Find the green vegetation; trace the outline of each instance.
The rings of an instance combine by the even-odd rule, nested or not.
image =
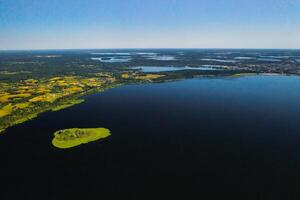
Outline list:
[[[58,106],[51,109],[53,111],[57,111],[70,107],[74,105],[80,104],[81,103],[85,101],[82,99],[72,99],[74,100],[67,101],[63,104],[59,105]]]
[[[54,138],[52,141],[52,143],[55,147],[63,149],[74,147],[79,145],[84,144],[101,139],[108,137],[110,134],[110,130],[103,128],[72,128],[70,129],[60,130],[55,132],[54,134]]]
[[[125,76],[121,73],[100,72],[86,76],[56,76],[47,78],[35,79],[27,79],[16,82],[0,83],[0,133],[4,131],[5,129],[14,125],[19,124],[37,117],[41,113],[48,111],[58,111],[83,102],[82,96],[92,93],[99,92],[127,83],[133,83],[149,81],[163,77],[165,75],[151,74],[147,74],[132,72],[126,72],[127,76]]]
[[[177,50],[171,51],[157,50],[157,55],[162,55],[167,54],[176,58],[175,60],[155,60],[149,59],[133,50],[131,53],[132,60],[127,63],[109,63],[91,59],[95,55],[91,55],[90,50],[66,50],[64,51],[29,51],[31,52],[8,51],[0,52],[0,133],[5,131],[7,128],[32,119],[47,111],[57,111],[83,102],[82,97],[89,94],[99,92],[122,85],[150,82],[160,82],[198,77],[237,77],[254,75],[259,73],[292,74],[300,74],[299,67],[299,63],[294,58],[299,54],[295,51],[288,51],[290,58],[280,58],[281,61],[276,63],[256,60],[256,56],[249,56],[255,53],[263,55],[261,51],[256,52],[246,51],[226,54],[226,59],[236,61],[232,63],[225,62],[220,62],[218,54],[223,54],[224,50],[193,51],[187,50],[179,57]],[[219,70],[188,70],[157,72],[145,73],[140,70],[132,69],[136,66],[172,66],[177,67],[188,66],[192,67],[207,66],[220,66]],[[238,57],[250,57],[254,59],[236,59],[234,58]],[[287,52],[283,51],[279,54],[286,55]],[[267,54],[279,53],[266,51]],[[204,60],[198,58],[212,58]]]
[[[134,59],[127,63],[105,63],[91,59],[92,56],[89,51],[76,51],[64,51],[58,52],[54,51],[16,52],[0,52],[0,133],[5,131],[9,127],[25,122],[39,116],[39,114],[49,111],[58,111],[83,102],[82,97],[89,94],[99,92],[122,85],[131,84],[153,82],[161,82],[189,78],[207,76],[231,76],[238,77],[244,74],[261,72],[278,73],[277,69],[270,71],[271,64],[261,63],[259,68],[253,63],[248,63],[242,68],[238,62],[235,66],[227,66],[222,70],[188,70],[146,73],[132,68],[134,66],[186,66],[188,61],[188,66],[216,65],[210,61],[202,61],[192,53],[186,52],[187,60],[159,61],[148,59],[133,52]],[[294,70],[296,68],[287,63],[285,70]],[[177,56],[177,52],[169,52],[170,55]],[[166,52],[159,52],[163,54]]]
[[[237,73],[230,76],[231,77],[236,78],[248,76],[254,76],[258,74],[256,73]]]
[[[56,111],[84,102],[80,97],[93,90],[99,88],[103,90],[107,87],[114,84],[115,78],[110,73],[106,73],[106,77],[90,77],[68,76],[57,76],[49,78],[35,79],[26,79],[18,82],[4,83],[0,83],[0,130],[3,131],[9,127],[29,120],[37,117],[40,113],[48,111]]]

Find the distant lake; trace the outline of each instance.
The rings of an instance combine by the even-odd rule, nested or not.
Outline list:
[[[173,56],[165,55],[158,55],[154,54],[152,55],[148,55],[144,58],[152,60],[165,61],[173,61],[177,59]]]
[[[104,63],[117,63],[130,62],[131,60],[131,58],[127,56],[119,56],[117,57],[94,57],[90,59],[95,60],[97,60]]]
[[[271,62],[280,62],[281,60],[273,58],[269,58],[267,57],[265,58],[257,58],[258,61],[262,61]]]
[[[225,59],[221,59],[209,58],[200,59],[203,61],[210,61],[214,62],[229,63],[235,63],[236,61],[237,60],[232,60],[228,59],[230,60]]]
[[[233,59],[240,60],[247,60],[256,59],[256,57],[244,57],[240,56],[242,57],[236,57]]]
[[[217,70],[221,68],[214,67],[203,66],[197,67],[192,67],[186,66],[182,67],[164,66],[143,66],[139,67],[132,67],[132,69],[142,70],[140,71],[145,72],[162,72],[171,71],[188,70]]]
[[[123,86],[87,96],[86,102],[57,112],[44,113],[39,118],[11,128],[4,134],[0,136],[1,168],[0,179],[2,183],[0,199],[30,199],[38,196],[42,199],[193,199],[206,199],[207,195],[212,199],[222,196],[226,199],[290,199],[299,198],[300,156],[300,78],[295,76],[253,76],[237,78],[211,78],[193,79],[164,83],[131,85]],[[106,140],[94,142],[71,149],[59,150],[51,145],[54,131],[73,127],[107,127],[113,132]]]

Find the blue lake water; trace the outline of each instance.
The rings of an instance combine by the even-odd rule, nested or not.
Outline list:
[[[165,55],[159,55],[153,54],[155,55],[147,55],[146,58],[151,60],[166,61],[173,61],[177,59],[173,56]]]
[[[214,62],[229,63],[235,63],[236,61],[237,60],[233,60],[221,59],[209,58],[200,59],[203,61],[210,61]]]
[[[240,60],[249,60],[256,59],[256,57],[246,57],[240,56],[242,57],[236,57],[233,59]]]
[[[203,66],[197,67],[192,67],[186,66],[182,67],[164,66],[143,66],[139,67],[132,67],[132,69],[142,70],[140,71],[145,72],[163,72],[172,71],[189,70],[217,70],[221,68],[214,67]]]
[[[271,62],[279,62],[282,60],[273,58],[267,57],[265,58],[257,58],[258,61],[262,61]]]
[[[96,57],[90,59],[95,60],[105,63],[117,63],[130,62],[131,60],[132,59],[128,56],[119,56],[117,57]]]
[[[2,183],[0,199],[16,199],[21,196],[24,200],[40,197],[44,199],[106,199],[206,199],[207,195],[212,199],[271,199],[295,199],[299,198],[300,158],[300,78],[295,76],[252,76],[239,78],[205,78],[163,83],[121,86],[104,92],[90,95],[85,98],[87,102],[56,112],[43,113],[39,118],[11,128],[4,135],[0,135],[1,169],[0,179]],[[51,145],[54,131],[72,127],[106,127],[112,131],[112,135],[105,140],[91,143],[67,150],[59,150]]]

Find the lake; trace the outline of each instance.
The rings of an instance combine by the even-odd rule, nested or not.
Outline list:
[[[243,199],[297,199],[300,194],[299,186],[300,170],[300,78],[295,76],[252,76],[236,78],[200,78],[163,83],[132,85],[123,86],[87,96],[85,103],[56,112],[43,113],[39,118],[11,128],[4,135],[0,135],[1,169],[1,188],[0,199],[144,199],[206,199],[207,194],[212,199],[238,198]],[[107,139],[64,150],[57,149],[50,144],[55,130],[74,127],[106,127],[112,131],[112,135]]]
[[[194,67],[186,66],[182,67],[166,66],[141,66],[139,67],[131,67],[131,69],[140,70],[143,72],[165,72],[172,71],[189,70],[219,70],[223,68],[219,66],[206,66]]]

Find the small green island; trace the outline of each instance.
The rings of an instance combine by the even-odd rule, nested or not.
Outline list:
[[[103,128],[70,128],[72,129],[67,129],[56,131],[54,134],[54,139],[52,140],[52,144],[56,147],[62,149],[71,148],[79,145],[84,144],[101,139],[105,138],[111,135],[109,129]]]

